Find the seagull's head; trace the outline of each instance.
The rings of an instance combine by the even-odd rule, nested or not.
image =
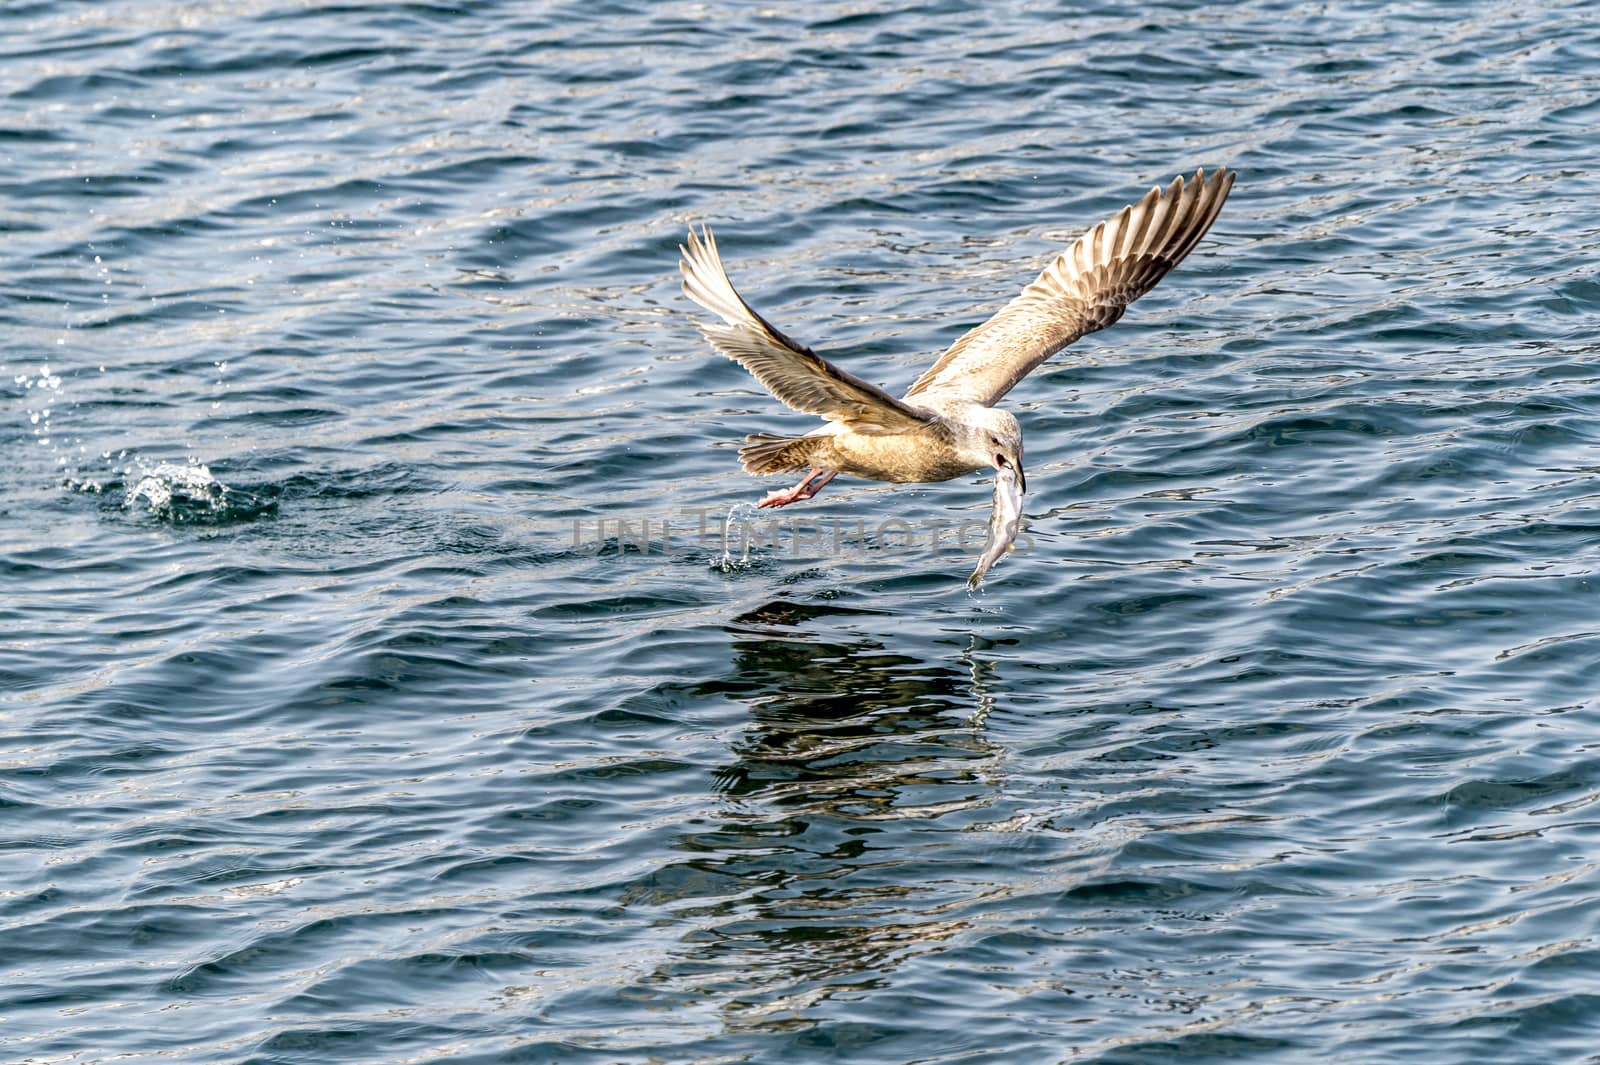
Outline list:
[[[1020,489],[1026,493],[1026,483],[1023,465],[1023,446],[1021,429],[1015,417],[1008,411],[997,408],[980,408],[983,412],[978,421],[978,444],[983,450],[985,464],[992,466],[998,470],[1011,469],[1015,471]]]

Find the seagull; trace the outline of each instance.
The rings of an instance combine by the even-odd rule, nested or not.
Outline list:
[[[1214,222],[1232,188],[1235,174],[1221,167],[1158,187],[1092,228],[1050,263],[1029,286],[985,322],[960,337],[899,398],[842,369],[785,334],[745,303],[727,276],[710,227],[691,228],[680,265],[683,293],[721,321],[699,327],[713,348],[742,365],[776,398],[797,412],[821,416],[826,423],[801,437],[759,433],[747,436],[738,456],[745,471],[754,475],[807,470],[795,486],[769,493],[756,505],[775,508],[811,499],[841,471],[860,478],[899,483],[939,482],[992,466],[997,472],[989,543],[969,584],[973,587],[1014,542],[1026,487],[1021,429],[1013,413],[995,406],[1020,380],[1062,348],[1121,319],[1129,303],[1149,291],[1191,252]]]

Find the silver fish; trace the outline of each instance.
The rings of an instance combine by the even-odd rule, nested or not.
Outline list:
[[[1017,537],[1022,513],[1023,492],[1015,468],[1006,467],[996,470],[994,486],[994,498],[987,543],[975,569],[968,581],[968,589],[977,589],[989,569],[1012,548]]]

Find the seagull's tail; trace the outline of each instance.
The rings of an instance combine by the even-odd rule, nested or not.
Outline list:
[[[739,457],[745,471],[752,474],[775,473],[806,469],[813,465],[810,455],[822,441],[816,436],[786,437],[763,433],[747,436],[739,452]]]

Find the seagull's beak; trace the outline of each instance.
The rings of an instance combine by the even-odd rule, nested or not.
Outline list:
[[[996,454],[992,463],[997,472],[1010,468],[1015,471],[1018,487],[1020,493],[1026,493],[1026,479],[1021,460],[1021,454],[1006,455],[1002,452]]]
[[[1019,492],[1026,494],[1026,477],[1020,459],[1020,455],[1007,457],[1003,455],[997,455],[994,464],[997,471],[1009,468],[1014,470],[1016,474]]]

